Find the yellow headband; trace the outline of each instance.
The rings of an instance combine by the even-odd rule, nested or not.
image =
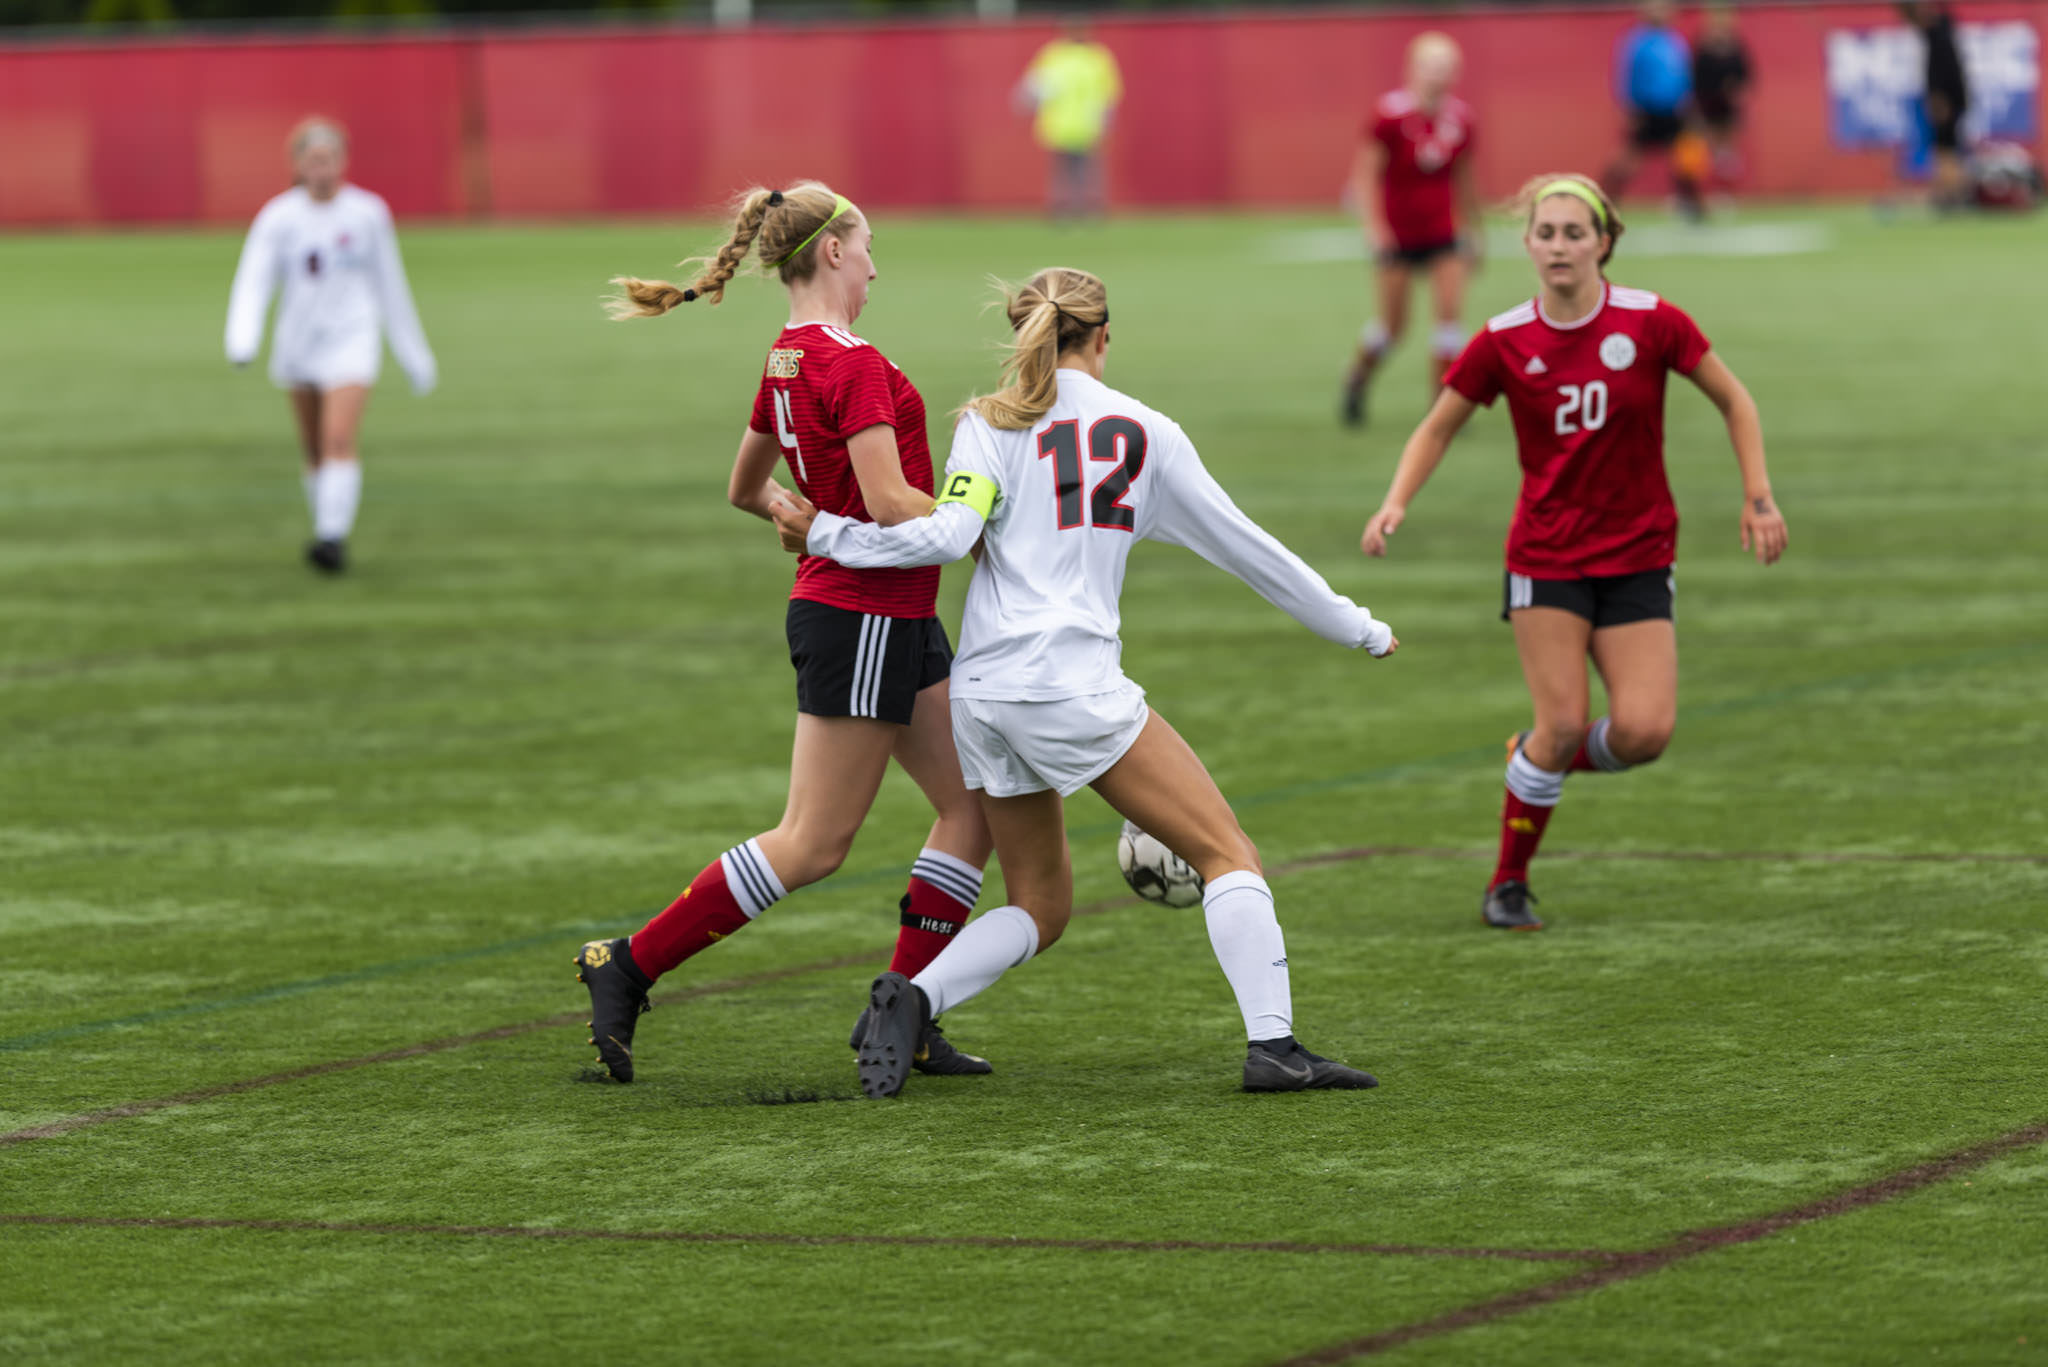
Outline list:
[[[1537,192],[1535,203],[1553,195],[1562,194],[1572,196],[1587,204],[1591,208],[1596,225],[1603,232],[1608,231],[1607,213],[1599,195],[1578,181],[1561,179],[1545,183]]]
[[[804,250],[833,222],[847,211],[855,206],[844,195],[835,195],[835,205],[832,212],[823,223],[799,244],[783,257],[773,263],[777,267],[787,263]]]

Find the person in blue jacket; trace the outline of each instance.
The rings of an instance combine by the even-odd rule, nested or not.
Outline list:
[[[1623,149],[1601,179],[1610,197],[1618,201],[1649,152],[1667,158],[1681,214],[1691,219],[1701,216],[1701,188],[1695,170],[1676,154],[1692,114],[1692,53],[1686,40],[1673,26],[1675,7],[1671,0],[1644,0],[1640,22],[1624,36],[1616,51],[1615,94],[1628,120]]]

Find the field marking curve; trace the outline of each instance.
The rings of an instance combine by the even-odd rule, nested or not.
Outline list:
[[[558,936],[565,938],[618,928],[615,920],[580,922],[484,945],[367,965],[362,968],[269,986],[256,991],[200,1000],[117,1017],[102,1018],[0,1039],[0,1053],[21,1051],[97,1033],[260,1004],[342,985],[375,980],[536,947]],[[2026,642],[1965,651],[1935,659],[1914,659],[1885,670],[1859,672],[1775,688],[1693,707],[1687,715],[1697,718],[1737,713],[1836,688],[1859,689],[1914,673],[1996,661],[2038,652],[2048,643]],[[1497,745],[1463,748],[1327,778],[1282,786],[1233,798],[1233,808],[1246,810],[1391,780],[1416,771],[1499,758]],[[837,875],[797,890],[792,896],[847,891],[894,881],[908,875],[901,865]],[[1114,832],[1116,824],[1096,823],[1074,828],[1069,836],[1083,838]],[[650,916],[653,910],[628,915]]]
[[[1894,1201],[2015,1152],[2048,1143],[2048,1117],[1984,1141],[1955,1150],[1885,1176],[1746,1221],[1689,1230],[1660,1245],[1620,1255],[1589,1268],[1550,1281],[1464,1305],[1435,1316],[1333,1344],[1276,1362],[1270,1367],[1330,1367],[1387,1352],[1415,1341],[1440,1337],[1509,1318],[1654,1273],[1703,1254],[1756,1242],[1781,1232]]]
[[[1277,1241],[1142,1240],[983,1235],[802,1234],[785,1232],[754,1232],[381,1223],[267,1218],[75,1215],[0,1211],[0,1226],[334,1233],[354,1235],[644,1243],[759,1244],[799,1247],[866,1246],[924,1248],[1029,1249],[1099,1253],[1256,1253],[1539,1262],[1600,1263],[1627,1255],[1602,1249],[1547,1249]]]

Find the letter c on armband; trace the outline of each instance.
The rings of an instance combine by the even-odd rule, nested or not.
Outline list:
[[[969,506],[985,521],[989,519],[999,494],[998,486],[985,476],[965,471],[950,474],[946,479],[943,491],[935,500],[935,507],[948,503],[960,503]]]

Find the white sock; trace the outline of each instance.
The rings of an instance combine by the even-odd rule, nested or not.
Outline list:
[[[315,476],[313,506],[316,538],[320,540],[345,540],[352,530],[359,503],[362,479],[359,461],[328,460],[321,463]]]
[[[1588,732],[1586,747],[1589,756],[1600,771],[1613,773],[1625,771],[1632,766],[1619,760],[1613,753],[1608,740],[1611,718],[1604,716],[1594,722]]]
[[[1525,803],[1535,806],[1555,806],[1559,802],[1567,771],[1549,771],[1540,768],[1527,758],[1525,751],[1519,745],[1507,764],[1505,782],[1507,789]]]
[[[911,981],[927,995],[933,1016],[966,1002],[995,982],[1007,969],[1020,965],[1038,952],[1039,937],[1035,921],[1021,908],[1010,904],[993,909],[967,924],[938,956]]]
[[[1388,330],[1382,321],[1374,318],[1362,327],[1359,340],[1361,348],[1376,358],[1383,354],[1388,348],[1391,340]]]
[[[1203,900],[1206,923],[1214,952],[1237,998],[1249,1041],[1277,1039],[1292,1034],[1291,990],[1285,946],[1269,886],[1259,874],[1240,869],[1207,883]]]
[[[316,492],[317,488],[317,475],[315,469],[306,468],[302,470],[302,488],[310,517],[317,514]]]

